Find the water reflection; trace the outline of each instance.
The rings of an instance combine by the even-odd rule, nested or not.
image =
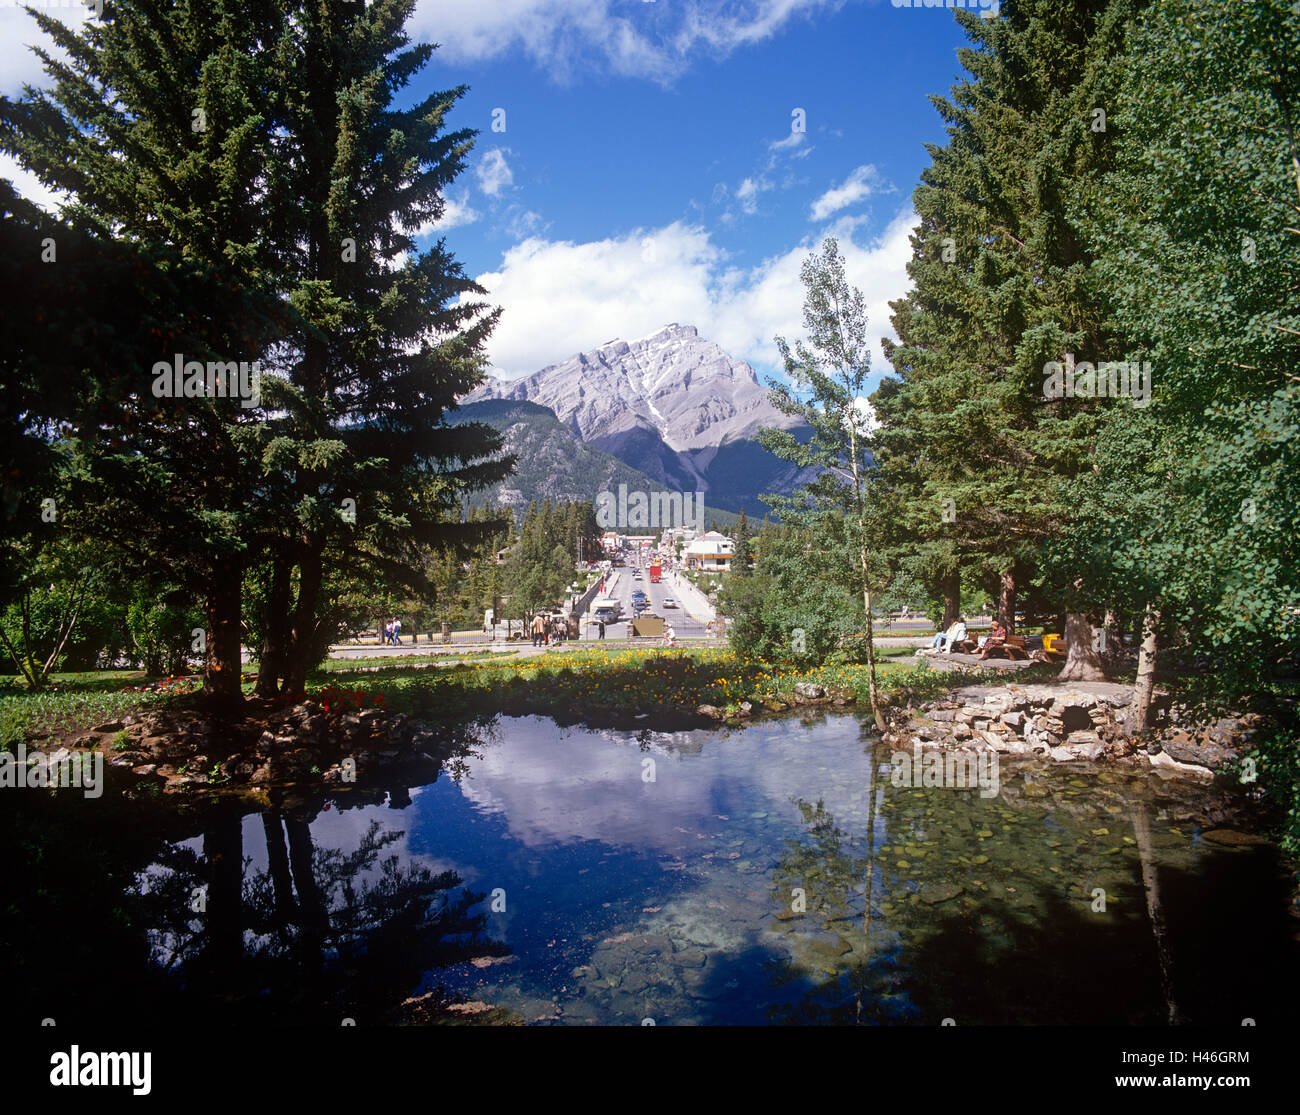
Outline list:
[[[1041,763],[1003,764],[1000,794],[892,786],[887,760],[853,715],[688,733],[571,729],[537,717],[503,718],[467,732],[460,750],[422,787],[400,781],[311,795],[284,786],[264,810],[233,802],[156,804],[25,794],[2,817],[5,844],[20,854],[3,939],[12,1017],[196,1018],[212,1024],[428,1021],[459,1001],[474,1021],[483,1002],[525,1021],[560,1023],[940,1023],[1233,1022],[1281,1017],[1295,991],[1295,946],[1285,919],[1286,880],[1269,848],[1212,849],[1200,831],[1231,822],[1238,805],[1230,790]],[[30,960],[36,945],[65,963],[52,968]]]

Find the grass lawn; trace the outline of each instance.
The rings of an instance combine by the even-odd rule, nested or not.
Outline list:
[[[862,701],[867,695],[866,667],[857,663],[804,668],[741,657],[727,648],[631,648],[616,644],[564,648],[528,658],[479,652],[431,661],[427,656],[326,662],[310,676],[307,689],[312,696],[351,673],[367,673],[346,683],[367,704],[382,693],[389,708],[436,721],[491,714],[519,696],[540,697],[559,712],[580,704],[613,710],[659,706],[690,710],[703,703],[734,710],[742,700],[791,700],[796,683],[809,682],[852,691]],[[13,677],[0,679],[0,740],[8,747],[37,732],[55,737],[118,720],[128,712],[194,692],[201,685],[198,676],[150,681],[138,671],[53,675],[49,690],[28,694]],[[911,653],[911,648],[881,648],[877,675],[884,692],[904,690],[921,699],[970,680],[965,674],[901,666],[887,660]],[[251,694],[250,679],[243,688]]]
[[[24,736],[35,733],[57,736],[86,729],[117,720],[127,713],[144,705],[165,700],[198,687],[198,679],[155,679],[152,683],[143,672],[135,670],[49,674],[47,688],[34,693],[26,691],[17,675],[0,676],[0,746],[9,747],[18,743]]]

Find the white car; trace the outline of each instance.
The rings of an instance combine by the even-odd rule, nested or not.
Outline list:
[[[666,609],[673,608],[677,608],[678,604],[671,598],[665,598],[662,603],[662,607]]]

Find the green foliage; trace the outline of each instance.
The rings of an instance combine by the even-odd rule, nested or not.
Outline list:
[[[508,597],[505,615],[512,619],[527,620],[537,612],[558,606],[569,594],[569,587],[575,576],[575,565],[578,560],[592,560],[597,556],[600,531],[593,504],[586,502],[562,502],[554,505],[548,499],[539,506],[530,503],[508,555],[501,584]]]
[[[819,663],[839,647],[845,637],[863,628],[863,607],[852,583],[833,583],[826,578],[825,554],[813,552],[802,532],[794,528],[767,527],[758,537],[759,562],[751,576],[727,578],[719,593],[720,610],[735,621],[729,633],[730,645],[739,653],[778,662]]]
[[[194,630],[203,631],[205,624],[202,613],[196,606],[169,602],[170,592],[158,593],[145,589],[136,593],[126,610],[126,624],[134,654],[148,675],[180,675],[188,670],[190,658],[197,653],[193,648]]]

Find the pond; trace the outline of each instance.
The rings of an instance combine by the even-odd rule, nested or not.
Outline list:
[[[1287,915],[1288,881],[1273,849],[1224,830],[1251,825],[1233,791],[1138,772],[1001,757],[995,792],[910,784],[855,714],[675,733],[566,728],[545,717],[506,717],[472,727],[432,782],[304,793],[286,786],[263,808],[244,802],[145,803],[25,791],[5,801],[3,837],[18,856],[3,931],[11,1023],[22,1017],[197,1019],[226,1024],[420,1021],[449,1000],[464,1021],[637,1025],[829,1023],[865,1024],[1224,1023],[1282,1018],[1295,997],[1296,925]]]

